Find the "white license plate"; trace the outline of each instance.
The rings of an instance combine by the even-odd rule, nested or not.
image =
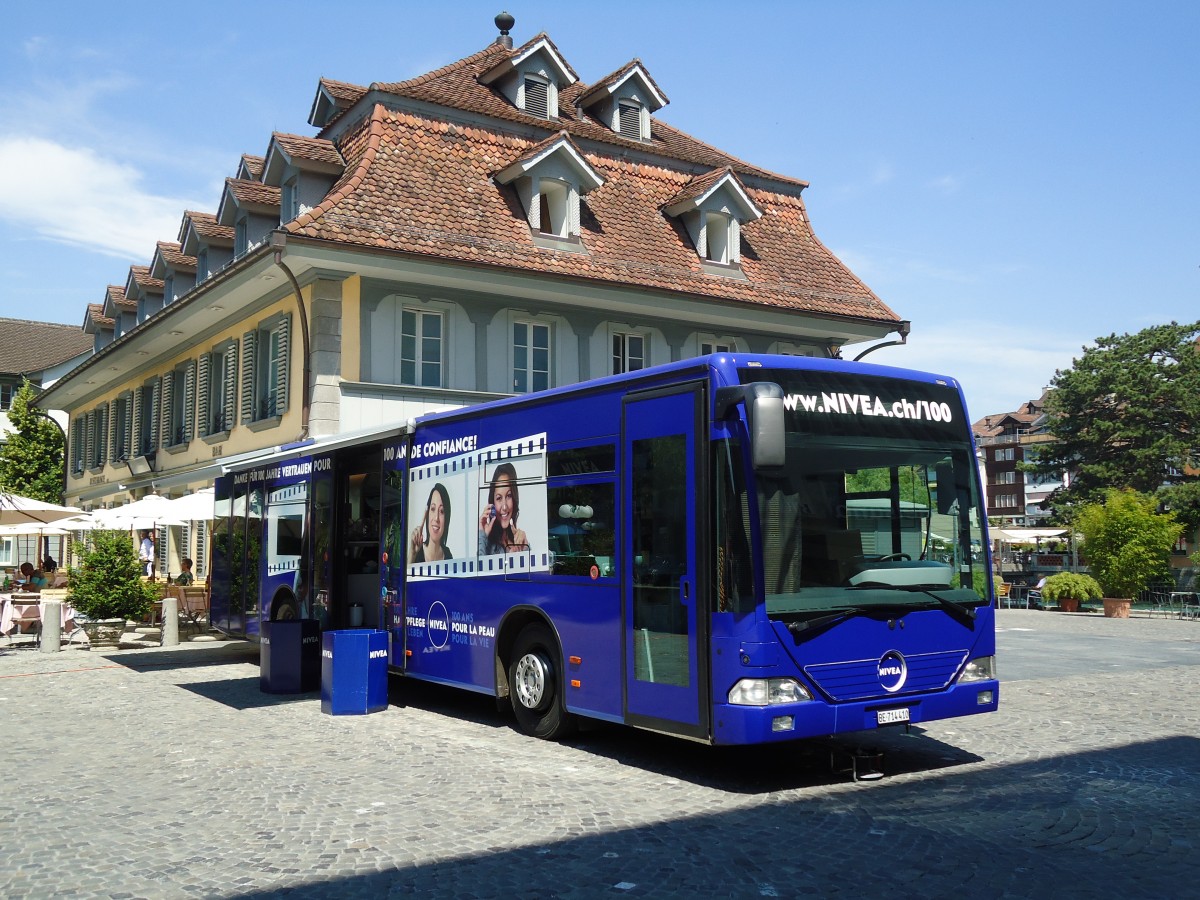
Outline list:
[[[899,708],[897,709],[886,709],[877,711],[877,724],[880,726],[884,725],[910,721],[910,712],[909,708]]]

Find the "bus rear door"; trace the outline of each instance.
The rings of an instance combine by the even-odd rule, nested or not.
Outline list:
[[[623,407],[623,580],[625,716],[628,723],[684,735],[706,737],[709,730],[709,706],[705,698],[707,678],[707,617],[698,614],[697,577],[697,475],[700,471],[703,385],[685,385],[627,396]]]

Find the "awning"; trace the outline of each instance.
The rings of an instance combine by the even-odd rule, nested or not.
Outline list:
[[[1068,533],[1066,529],[1011,528],[1004,529],[996,528],[990,528],[989,533],[991,539],[1011,543],[1035,544],[1040,540],[1044,540],[1062,537]]]

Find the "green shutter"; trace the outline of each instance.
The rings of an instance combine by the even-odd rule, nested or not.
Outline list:
[[[198,436],[203,437],[210,433],[209,410],[209,371],[213,355],[207,353],[200,356],[196,370],[196,410],[197,432]]]
[[[242,361],[241,372],[242,377],[241,390],[241,420],[243,424],[253,422],[255,418],[255,358],[257,331],[247,331],[243,337]]]

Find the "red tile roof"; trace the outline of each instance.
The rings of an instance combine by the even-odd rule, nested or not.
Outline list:
[[[626,158],[619,148],[581,146],[588,162],[606,181],[588,194],[581,209],[583,254],[535,247],[514,190],[498,187],[490,176],[540,143],[491,127],[467,127],[377,105],[369,118],[340,144],[348,165],[344,176],[320,205],[283,227],[308,237],[449,260],[654,289],[666,292],[892,323],[900,319],[814,237],[799,192],[747,187],[748,194],[765,214],[743,228],[742,279],[707,274],[683,228],[661,212],[661,206],[685,189],[696,175],[693,165],[657,164]],[[425,99],[447,98],[447,79],[476,94],[481,88],[472,78],[452,78],[457,73],[476,70],[503,49],[488,48],[451,73],[402,83],[411,95],[429,88]],[[738,173],[761,174],[760,170],[713,152]],[[514,110],[506,118],[530,118]],[[580,125],[566,129],[578,139]]]
[[[190,222],[192,228],[198,237],[202,238],[205,243],[222,246],[232,246],[235,239],[234,227],[219,225],[214,214],[191,211],[186,211],[185,216],[186,222]]]
[[[343,166],[343,160],[336,147],[331,141],[319,138],[314,138],[275,132],[272,136],[272,141],[291,157],[339,167]]]
[[[241,157],[241,165],[244,166],[250,175],[255,178],[260,178],[265,161],[264,157],[244,153]]]
[[[178,243],[159,241],[156,246],[156,252],[162,259],[165,264],[178,271],[195,272],[197,263],[196,257],[183,254]]]
[[[136,312],[137,304],[135,300],[130,300],[126,299],[124,286],[118,285],[109,285],[107,288],[105,302],[102,308],[106,308],[111,304],[117,311],[124,312]]]
[[[224,181],[229,191],[238,204],[244,206],[254,206],[279,207],[281,200],[281,191],[279,187],[264,184],[260,182],[241,179],[228,178]]]
[[[95,341],[78,326],[13,318],[0,318],[0,371],[6,374],[29,374],[41,372],[91,350]],[[89,311],[95,304],[89,304]]]
[[[561,91],[558,105],[559,119],[548,120],[533,116],[513,106],[501,92],[479,82],[479,76],[492,68],[507,55],[521,52],[493,44],[473,55],[408,81],[372,84],[372,89],[527,125],[534,125],[555,131],[566,129],[575,139],[603,142],[660,154],[682,161],[710,167],[729,166],[739,173],[757,175],[805,187],[805,182],[759,168],[716,149],[652,117],[650,142],[625,138],[575,108],[575,100],[592,88],[579,81]]]

